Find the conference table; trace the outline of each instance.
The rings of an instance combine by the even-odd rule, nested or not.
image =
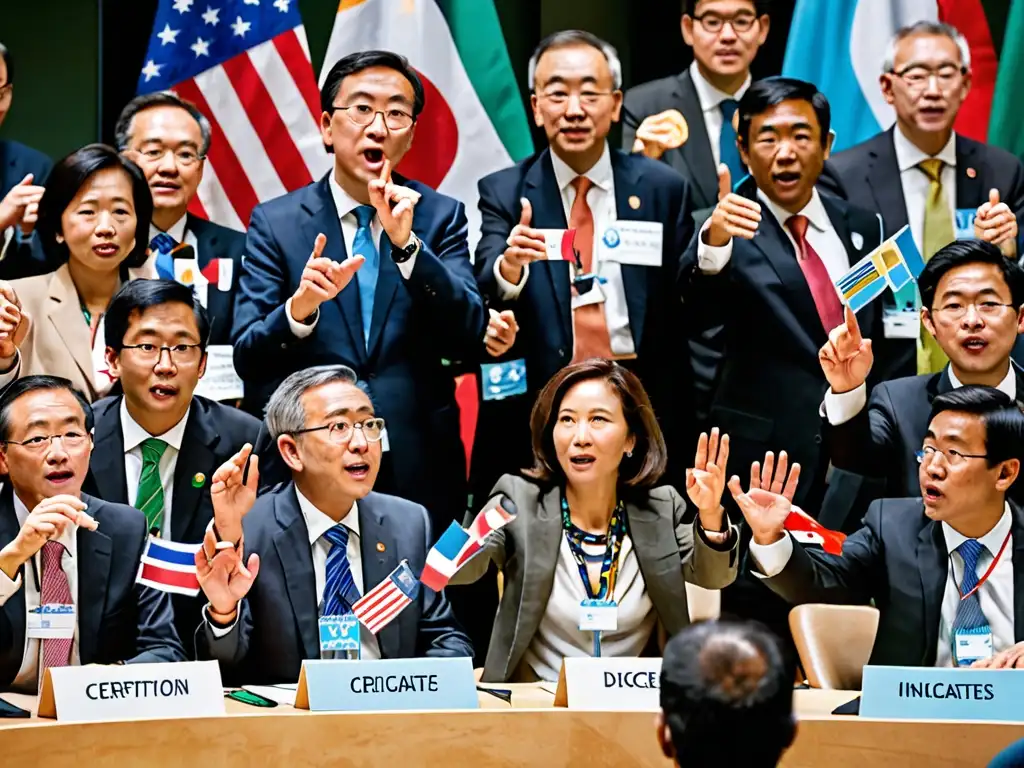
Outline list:
[[[512,692],[511,703],[481,689],[479,710],[370,713],[313,713],[282,704],[274,708],[259,708],[226,699],[226,717],[137,720],[94,723],[65,723],[37,718],[0,720],[0,754],[6,766],[176,766],[335,766],[405,768],[432,766],[483,768],[512,766],[669,767],[656,742],[652,712],[594,712],[554,708],[552,686],[523,684],[500,686]],[[835,707],[856,697],[857,691],[796,690],[794,703],[799,716],[798,737],[781,764],[788,767],[862,768],[866,765],[919,766],[984,766],[1004,746],[1024,736],[1024,724],[940,721],[887,721],[829,714]],[[34,712],[35,697],[0,693],[9,702]]]

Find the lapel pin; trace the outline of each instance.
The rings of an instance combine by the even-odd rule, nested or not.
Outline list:
[[[376,546],[377,551],[382,553],[385,552],[386,548],[383,542],[378,542],[377,541]]]
[[[853,245],[856,250],[861,250],[864,244],[864,238],[860,233],[856,232],[851,232],[851,241]]]
[[[977,171],[972,167],[968,167],[966,170],[966,174],[968,178],[974,179],[977,175]]]
[[[641,205],[641,201],[639,197],[635,195],[633,195],[628,198],[628,203],[630,207],[634,210],[638,210]]]
[[[192,483],[193,487],[197,488],[201,488],[205,484],[206,478],[204,474],[198,471],[192,478]]]

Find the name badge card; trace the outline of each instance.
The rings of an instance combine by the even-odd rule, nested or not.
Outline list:
[[[892,719],[933,719],[1003,721],[1024,722],[1024,676],[1011,670],[993,670],[954,668],[933,668],[865,666],[863,676],[860,715],[864,717]]]
[[[544,236],[548,260],[565,260],[570,263],[574,262],[573,252],[575,235],[575,229],[538,229]]]
[[[579,630],[584,631],[596,631],[601,632],[617,630],[617,603],[613,601],[607,601],[592,599],[586,599],[581,602],[580,611]]]
[[[975,208],[960,208],[955,211],[954,223],[955,225],[955,236],[957,240],[970,239],[974,239],[974,223],[977,212]]]
[[[206,369],[195,390],[195,394],[217,401],[234,400],[242,398],[244,394],[244,386],[242,381],[235,370],[233,362],[233,349],[231,345],[210,345],[207,349],[207,360]]]
[[[920,337],[921,329],[919,313],[913,309],[906,310],[886,309],[883,315],[884,338],[893,339],[908,339],[915,340]]]
[[[555,695],[555,706],[581,710],[610,711],[660,711],[660,675],[662,658],[564,658]]]
[[[482,399],[486,401],[499,400],[514,396],[525,394],[527,390],[526,365],[525,359],[518,359],[505,362],[495,363],[485,363],[481,365],[481,379]]]
[[[40,717],[56,718],[61,721],[93,722],[125,719],[223,716],[225,712],[224,696],[219,665],[216,661],[53,667],[45,671],[39,700],[38,713]]]
[[[26,631],[28,637],[40,639],[73,638],[76,620],[74,604],[45,604],[28,612]]]
[[[407,710],[478,709],[478,699],[471,658],[458,658],[427,658],[360,661],[354,660],[303,660],[294,707],[316,711],[384,711]]]
[[[608,261],[641,266],[658,267],[662,266],[663,224],[658,222],[619,220],[605,229],[597,245],[599,262]]]
[[[353,613],[342,615],[332,615],[320,617],[318,622],[320,646],[321,651],[334,652],[355,652],[357,658],[360,651],[360,637],[359,622]]]

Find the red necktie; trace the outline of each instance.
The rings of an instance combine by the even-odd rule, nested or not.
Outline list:
[[[572,311],[574,334],[574,348],[572,362],[576,362],[593,357],[611,359],[613,355],[610,346],[610,337],[606,322],[604,303],[582,305]],[[574,246],[579,253],[584,273],[591,273],[593,261],[593,247],[594,225],[593,215],[586,198],[592,183],[587,177],[579,176],[571,182],[577,192],[570,212],[569,226],[575,230]]]
[[[826,268],[823,262],[806,237],[809,221],[807,217],[802,215],[793,215],[785,223],[796,241],[798,250],[798,261],[813,298],[820,319],[826,333],[844,322],[843,308]]]
[[[40,605],[55,604],[69,605],[73,603],[67,576],[62,567],[62,558],[65,551],[65,546],[56,541],[49,541],[44,544],[42,551],[42,579],[40,601]],[[50,667],[68,666],[70,662],[73,638],[44,638],[43,643],[43,670]]]

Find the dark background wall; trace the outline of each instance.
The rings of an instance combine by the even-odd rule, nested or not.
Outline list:
[[[134,95],[157,5],[157,0],[3,0],[1,40],[13,52],[17,68],[13,106],[0,131],[0,136],[21,140],[57,158],[92,140],[112,141],[114,121],[123,105]],[[509,52],[525,100],[528,95],[525,72],[532,49],[543,36],[559,29],[579,27],[603,37],[619,49],[626,86],[681,71],[692,60],[679,32],[680,0],[495,0]],[[338,0],[299,0],[315,73],[319,73],[338,5]],[[755,78],[780,73],[794,0],[774,0],[772,7],[772,31],[754,66]]]

